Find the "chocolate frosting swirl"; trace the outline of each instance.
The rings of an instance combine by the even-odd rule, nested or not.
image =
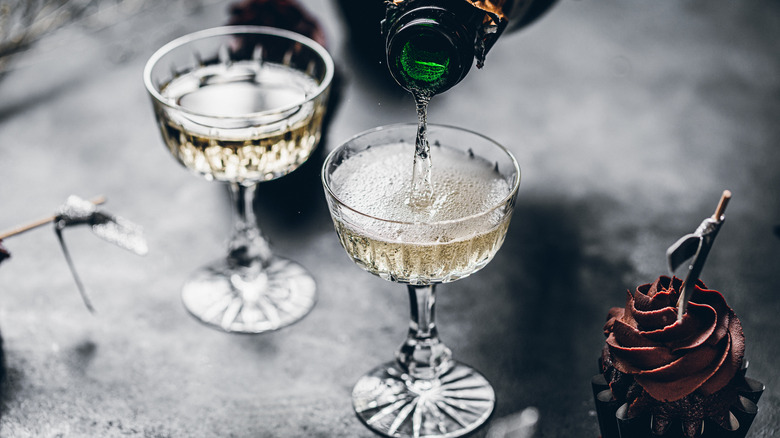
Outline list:
[[[663,402],[677,401],[697,391],[706,396],[713,394],[727,385],[741,367],[744,354],[744,337],[739,320],[719,292],[707,289],[703,282],[698,281],[690,298],[688,309],[682,320],[678,322],[676,305],[682,285],[682,279],[661,276],[651,284],[638,286],[635,292],[628,292],[625,308],[611,308],[604,329],[607,347],[613,366],[622,373],[630,375],[653,399]]]

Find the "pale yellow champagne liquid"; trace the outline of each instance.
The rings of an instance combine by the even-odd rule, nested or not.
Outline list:
[[[510,185],[487,161],[444,147],[434,150],[432,170],[433,191],[431,203],[423,208],[410,200],[413,144],[400,144],[374,146],[346,160],[333,173],[330,186],[338,198],[350,208],[340,208],[333,216],[340,241],[352,259],[366,270],[388,280],[416,284],[447,282],[467,276],[486,266],[503,242],[511,213],[501,202],[510,194]]]
[[[301,72],[279,64],[240,61],[227,65],[222,64],[206,66],[177,77],[163,87],[161,94],[190,112],[175,111],[167,108],[159,109],[159,120],[164,139],[172,154],[185,166],[211,180],[243,182],[253,182],[273,179],[290,172],[306,161],[319,140],[325,101],[325,95],[306,102],[306,97],[317,89],[317,81]],[[285,111],[263,113],[281,108],[289,108]]]

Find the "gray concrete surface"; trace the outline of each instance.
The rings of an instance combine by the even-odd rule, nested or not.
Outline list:
[[[84,310],[51,229],[40,229],[3,242],[14,256],[0,267],[0,322],[7,375],[0,400],[0,437],[142,436],[147,437],[373,437],[352,412],[350,390],[360,375],[389,358],[406,333],[408,299],[402,287],[368,275],[352,264],[338,244],[319,184],[321,156],[357,132],[388,123],[415,121],[412,98],[383,83],[350,52],[334,1],[305,1],[323,22],[340,74],[338,101],[318,155],[288,178],[262,185],[256,204],[259,220],[277,252],[303,263],[318,281],[319,302],[307,319],[279,332],[256,336],[226,335],[198,323],[180,306],[179,289],[190,271],[222,254],[230,223],[226,189],[188,174],[164,150],[141,79],[143,64],[156,48],[178,35],[226,22],[225,2],[187,13],[174,8],[133,18],[97,33],[81,27],[67,28],[16,59],[15,68],[0,80],[0,230],[50,213],[71,194],[108,196],[107,209],[145,226],[151,252],[143,259],[104,243],[84,229],[68,231],[66,239],[98,312],[93,316]],[[694,0],[676,2],[563,0],[547,16],[524,31],[501,38],[481,71],[473,71],[459,86],[432,101],[430,122],[463,126],[495,138],[514,152],[523,170],[518,206],[504,246],[489,267],[469,278],[440,287],[438,317],[441,335],[457,357],[481,370],[494,384],[498,396],[497,419],[535,405],[541,413],[539,437],[596,437],[598,433],[589,384],[603,340],[601,330],[608,307],[623,304],[625,290],[665,273],[665,248],[711,213],[723,188],[735,194],[702,277],[709,286],[721,291],[741,318],[748,341],[749,375],[767,384],[750,437],[769,438],[780,431],[780,374],[778,370],[780,318],[780,153],[780,4],[772,0],[735,2]]]

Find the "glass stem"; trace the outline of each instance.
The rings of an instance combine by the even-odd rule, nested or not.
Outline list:
[[[249,267],[259,265],[264,268],[270,261],[272,255],[268,241],[262,235],[254,212],[253,205],[257,184],[247,186],[233,182],[230,185],[231,200],[234,207],[234,227],[229,246],[229,253],[228,257],[229,263],[235,266]]]
[[[402,371],[414,379],[427,380],[436,379],[451,368],[453,364],[451,351],[439,339],[434,319],[435,313],[435,285],[408,285],[411,308],[411,317],[408,335],[406,340],[396,352],[396,360]]]

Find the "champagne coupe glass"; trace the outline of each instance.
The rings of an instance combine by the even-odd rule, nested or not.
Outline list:
[[[374,431],[389,437],[457,437],[472,432],[489,418],[495,406],[495,393],[487,380],[476,370],[453,359],[451,352],[439,339],[434,319],[435,285],[463,278],[484,267],[493,257],[503,242],[515,203],[520,177],[518,163],[505,148],[482,135],[456,127],[428,125],[428,136],[431,146],[433,197],[431,204],[422,207],[409,201],[417,124],[384,126],[358,135],[330,153],[323,164],[322,179],[330,211],[340,242],[354,262],[364,269],[386,280],[406,284],[411,304],[411,320],[407,338],[395,353],[395,360],[381,365],[359,379],[352,392],[353,406],[360,419]]]
[[[229,186],[234,207],[235,224],[226,257],[196,271],[185,283],[182,292],[183,305],[199,320],[228,332],[257,333],[278,329],[299,320],[309,312],[315,301],[315,283],[305,269],[295,262],[274,255],[260,231],[253,210],[253,201],[257,183],[282,177],[304,163],[318,144],[330,85],[334,72],[333,61],[325,49],[310,39],[289,31],[257,26],[227,26],[197,32],[172,41],[153,54],[144,69],[144,82],[152,101],[159,128],[170,153],[185,167],[209,180],[225,182]]]

